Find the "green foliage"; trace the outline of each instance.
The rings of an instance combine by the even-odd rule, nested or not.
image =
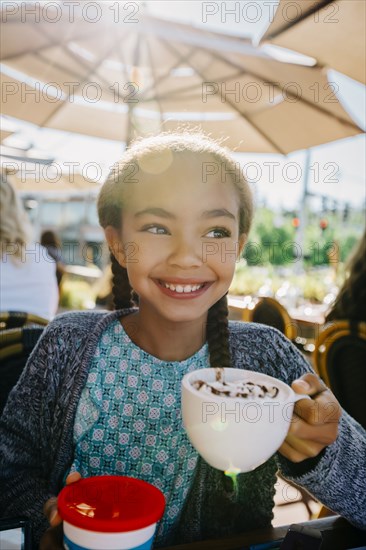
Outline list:
[[[344,224],[340,218],[335,214],[324,216],[319,213],[308,211],[307,216],[307,223],[304,233],[304,241],[303,251],[300,247],[298,229],[292,226],[292,219],[297,216],[296,212],[289,212],[280,216],[267,208],[262,208],[257,211],[253,229],[250,234],[250,238],[243,252],[243,257],[249,266],[290,266],[303,259],[305,267],[311,267],[333,265],[339,262],[345,262],[360,238],[363,230],[362,218],[355,217],[355,224]],[[328,225],[323,231],[319,225],[322,219],[327,220]]]
[[[249,265],[255,266],[271,264],[272,265],[285,265],[293,262],[296,255],[296,251],[293,247],[295,231],[291,224],[291,219],[278,219],[276,215],[273,211],[266,209],[261,209],[257,214],[255,225],[251,233],[251,237],[244,250],[243,256]]]

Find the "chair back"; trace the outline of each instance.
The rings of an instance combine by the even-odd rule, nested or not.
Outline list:
[[[256,304],[249,317],[249,321],[268,325],[278,329],[291,340],[295,340],[297,332],[295,320],[292,320],[286,309],[275,299],[268,297],[263,297]]]
[[[366,383],[366,323],[359,323],[342,320],[333,322],[320,333],[317,340],[314,353],[314,362],[320,376],[331,389],[343,408],[366,429],[366,407],[365,403]]]
[[[50,322],[46,319],[34,314],[22,311],[0,311],[0,330],[15,328],[20,327],[31,324],[46,326]]]
[[[1,379],[0,392],[0,415],[5,405],[8,395],[13,387],[17,382],[21,374],[31,352],[42,334],[44,330],[44,326],[35,326],[15,328],[0,331],[0,375]]]

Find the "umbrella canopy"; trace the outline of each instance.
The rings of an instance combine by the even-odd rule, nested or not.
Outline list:
[[[71,196],[75,194],[97,193],[101,185],[86,178],[81,174],[74,173],[71,178],[67,173],[56,173],[52,176],[48,176],[41,171],[33,177],[26,175],[21,171],[11,170],[7,172],[7,178],[16,190],[18,192],[22,194],[36,194],[34,195],[45,194],[49,197],[51,192],[63,195]],[[36,171],[33,164],[33,171]]]
[[[2,112],[42,126],[127,142],[137,135],[145,135],[184,127],[202,129],[216,138],[224,138],[227,146],[239,152],[287,153],[358,134],[361,130],[345,111],[329,87],[326,72],[319,66],[312,67],[277,61],[247,41],[236,37],[211,32],[175,22],[158,19],[142,13],[117,18],[109,3],[91,3],[100,6],[101,17],[94,21],[79,9],[75,8],[72,20],[61,4],[49,3],[46,18],[41,2],[32,5],[34,16],[25,19],[16,8],[4,17],[1,52],[3,89]]]
[[[334,69],[356,80],[366,84],[366,3],[362,0],[301,0],[301,2],[294,2],[290,0],[280,0],[279,4],[272,22],[261,40],[267,42],[302,53],[317,60],[318,65]]]
[[[10,121],[2,117],[0,120],[0,142],[2,143],[4,139],[5,139],[16,132],[17,128],[15,124],[14,124]]]

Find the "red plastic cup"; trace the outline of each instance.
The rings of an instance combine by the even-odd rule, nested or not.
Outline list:
[[[67,550],[151,550],[156,525],[163,515],[165,504],[165,500],[161,491],[152,485],[142,480],[124,476],[97,476],[83,479],[63,488],[58,497],[58,507],[59,513],[63,520],[64,536],[64,545]]]

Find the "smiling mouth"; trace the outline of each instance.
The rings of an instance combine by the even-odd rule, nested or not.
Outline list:
[[[178,284],[168,283],[161,280],[158,280],[159,285],[173,292],[175,292],[179,294],[190,294],[198,291],[208,285],[208,283],[194,284]]]

